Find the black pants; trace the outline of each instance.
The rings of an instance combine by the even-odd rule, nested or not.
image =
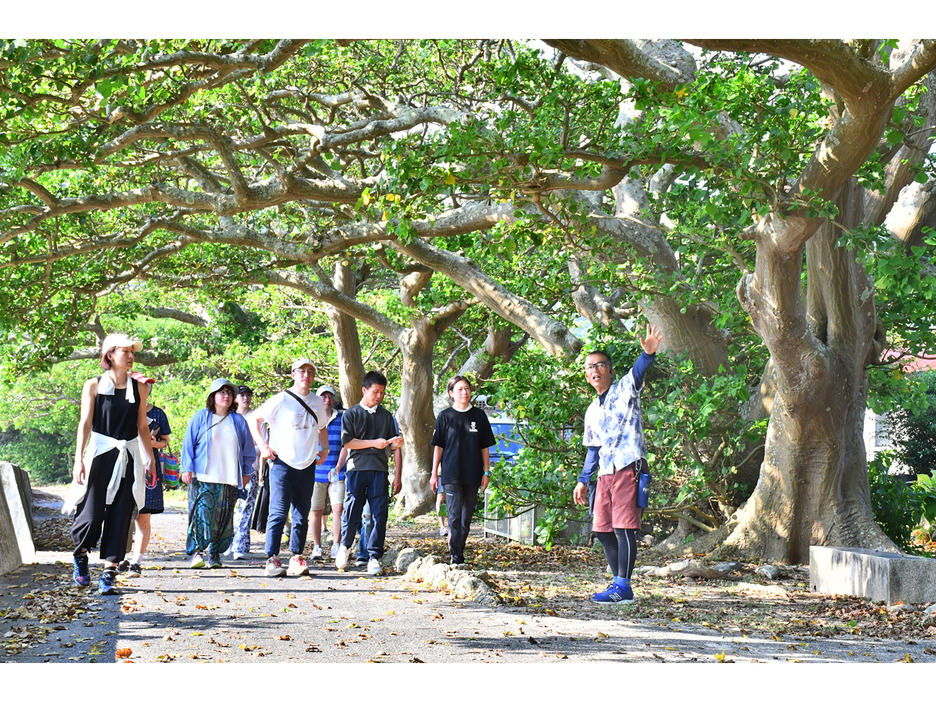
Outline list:
[[[477,504],[480,485],[445,484],[444,487],[448,518],[449,543],[450,553],[455,562],[464,562],[464,549],[470,530],[471,521]]]
[[[125,558],[127,547],[127,536],[136,506],[133,495],[134,468],[132,457],[128,456],[126,471],[112,504],[106,505],[106,492],[115,466],[118,449],[95,456],[86,476],[87,491],[83,501],[77,507],[77,512],[71,531],[75,554],[93,549],[100,538],[100,558],[116,564]]]

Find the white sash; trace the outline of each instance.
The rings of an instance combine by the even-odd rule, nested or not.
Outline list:
[[[92,432],[88,445],[83,456],[83,463],[86,469],[84,484],[80,485],[73,479],[65,499],[65,503],[62,509],[62,514],[72,514],[76,511],[78,503],[83,499],[86,493],[91,464],[96,456],[116,448],[120,451],[107,488],[106,504],[112,504],[127,469],[127,458],[128,452],[133,456],[134,467],[133,496],[139,510],[145,503],[145,474],[152,460],[145,450],[139,436],[127,441]]]

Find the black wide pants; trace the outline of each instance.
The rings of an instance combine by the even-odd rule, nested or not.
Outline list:
[[[89,551],[100,541],[100,556],[102,560],[117,563],[124,559],[127,547],[127,536],[135,506],[133,492],[134,468],[132,455],[127,457],[127,468],[112,504],[106,505],[106,493],[119,453],[118,448],[95,456],[86,476],[87,491],[83,500],[78,504],[76,516],[71,531],[75,555],[84,550]]]

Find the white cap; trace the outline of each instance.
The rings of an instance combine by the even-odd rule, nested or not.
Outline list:
[[[316,390],[316,394],[320,396],[324,393],[327,392],[331,393],[333,396],[337,396],[336,392],[331,386],[327,385],[322,385]]]
[[[143,346],[142,342],[125,334],[109,334],[104,340],[101,347],[102,354],[116,347],[122,348],[131,347],[134,352],[142,350]]]
[[[291,367],[291,372],[294,372],[300,368],[306,365],[311,366],[315,371],[316,367],[315,364],[311,360],[307,358],[302,358],[294,360]]]

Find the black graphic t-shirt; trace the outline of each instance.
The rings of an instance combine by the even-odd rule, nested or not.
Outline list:
[[[496,441],[486,414],[476,407],[471,407],[463,412],[452,407],[443,411],[438,415],[431,445],[441,447],[443,451],[440,468],[440,481],[443,486],[447,484],[458,484],[470,486],[480,486],[484,470],[482,458],[482,449],[492,447]]]

